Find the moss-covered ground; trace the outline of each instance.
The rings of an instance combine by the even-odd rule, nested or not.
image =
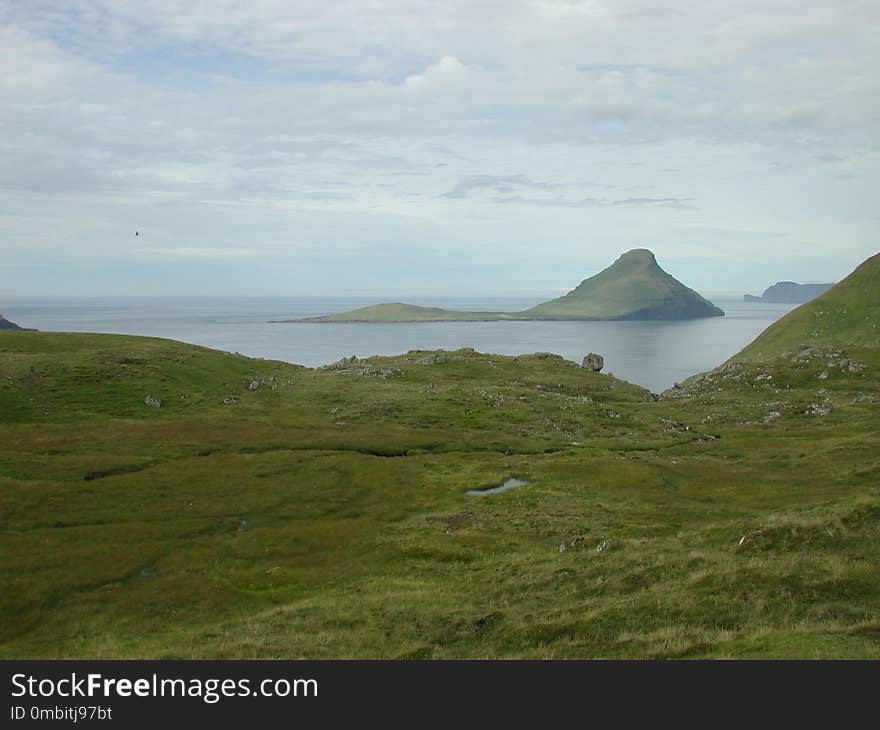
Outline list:
[[[4,332],[0,334],[0,658],[672,658],[676,657],[877,658],[880,654],[880,349],[863,343],[851,349],[828,345],[733,362],[660,398],[635,386],[548,355],[506,357],[466,351],[410,353],[314,370],[161,340],[118,336]],[[469,489],[496,486],[512,476],[529,484],[487,497],[466,495]]]

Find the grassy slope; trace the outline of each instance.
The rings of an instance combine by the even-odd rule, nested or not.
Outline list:
[[[746,363],[681,397],[654,402],[644,390],[554,358],[482,355],[471,351],[414,353],[311,370],[149,338],[0,332],[0,657],[844,657],[877,658],[880,639],[880,458],[876,443],[878,350],[861,347],[861,371],[838,367],[820,382],[825,360],[782,366]],[[469,497],[466,489],[496,485],[510,476],[528,479],[529,485],[489,497]],[[810,411],[814,401],[833,408],[823,416]],[[143,405],[147,395],[163,400],[161,409]]]
[[[880,253],[865,261],[847,277],[821,296],[799,307],[772,325],[738,355],[737,360],[749,359],[761,360],[795,349],[803,344],[809,344],[875,348],[880,346]]]

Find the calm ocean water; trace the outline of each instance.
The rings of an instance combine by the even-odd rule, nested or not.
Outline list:
[[[605,356],[605,371],[658,392],[691,375],[715,367],[755,338],[763,329],[792,309],[792,305],[751,304],[709,295],[726,312],[726,317],[676,322],[472,322],[392,324],[270,324],[267,320],[305,317],[344,311],[381,301],[376,298],[239,298],[3,300],[2,313],[22,326],[48,331],[75,331],[159,336],[252,356],[282,360],[310,366],[327,364],[345,356],[393,355],[417,348],[428,349],[470,347],[486,352],[514,355],[546,350],[579,362],[588,351]],[[516,311],[531,307],[546,298],[405,298],[410,303],[458,309]]]

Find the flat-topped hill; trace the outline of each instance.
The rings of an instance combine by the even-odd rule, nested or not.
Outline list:
[[[397,303],[380,304],[342,313],[289,321],[296,322],[408,322],[453,321],[544,320],[674,320],[723,316],[723,311],[661,269],[653,253],[645,249],[634,249],[622,255],[610,266],[598,274],[583,281],[566,295],[520,312],[467,312]]]
[[[747,294],[743,296],[744,302],[759,303],[791,303],[798,304],[805,303],[829,290],[835,283],[804,284],[788,281],[781,281],[765,289],[760,297]]]

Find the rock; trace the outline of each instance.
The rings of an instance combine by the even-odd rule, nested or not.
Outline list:
[[[585,356],[581,366],[594,372],[600,372],[604,366],[604,359],[602,356],[595,353],[590,353]]]
[[[399,375],[403,372],[398,369],[392,368],[379,368],[381,369],[371,370],[363,374],[369,377],[375,377],[385,379]]]
[[[830,404],[822,405],[813,402],[803,413],[803,415],[814,416],[825,416],[831,413],[833,409]]]
[[[756,541],[764,535],[765,530],[757,530],[744,534],[738,542],[738,547],[743,547],[748,544]]]
[[[324,366],[320,366],[318,370],[330,370],[344,368],[358,362],[357,356],[353,355],[349,358],[343,357],[337,361]]]
[[[610,545],[610,540],[603,540],[596,546],[595,550],[597,553],[605,551],[609,549]]]
[[[238,405],[238,399],[233,397],[225,397],[222,402],[225,405],[235,406]]]
[[[443,355],[434,354],[421,358],[415,362],[420,365],[431,365],[435,364],[448,362],[449,358]]]
[[[261,379],[256,379],[252,380],[248,383],[247,388],[250,391],[255,391],[259,389],[263,385],[264,381],[260,378]]]
[[[158,408],[162,405],[161,401],[150,396],[147,396],[144,400],[144,404],[150,407]]]
[[[842,370],[846,370],[853,373],[857,373],[862,371],[865,369],[865,365],[861,363],[855,362],[847,358],[848,359],[844,359],[840,362],[840,366]]]

